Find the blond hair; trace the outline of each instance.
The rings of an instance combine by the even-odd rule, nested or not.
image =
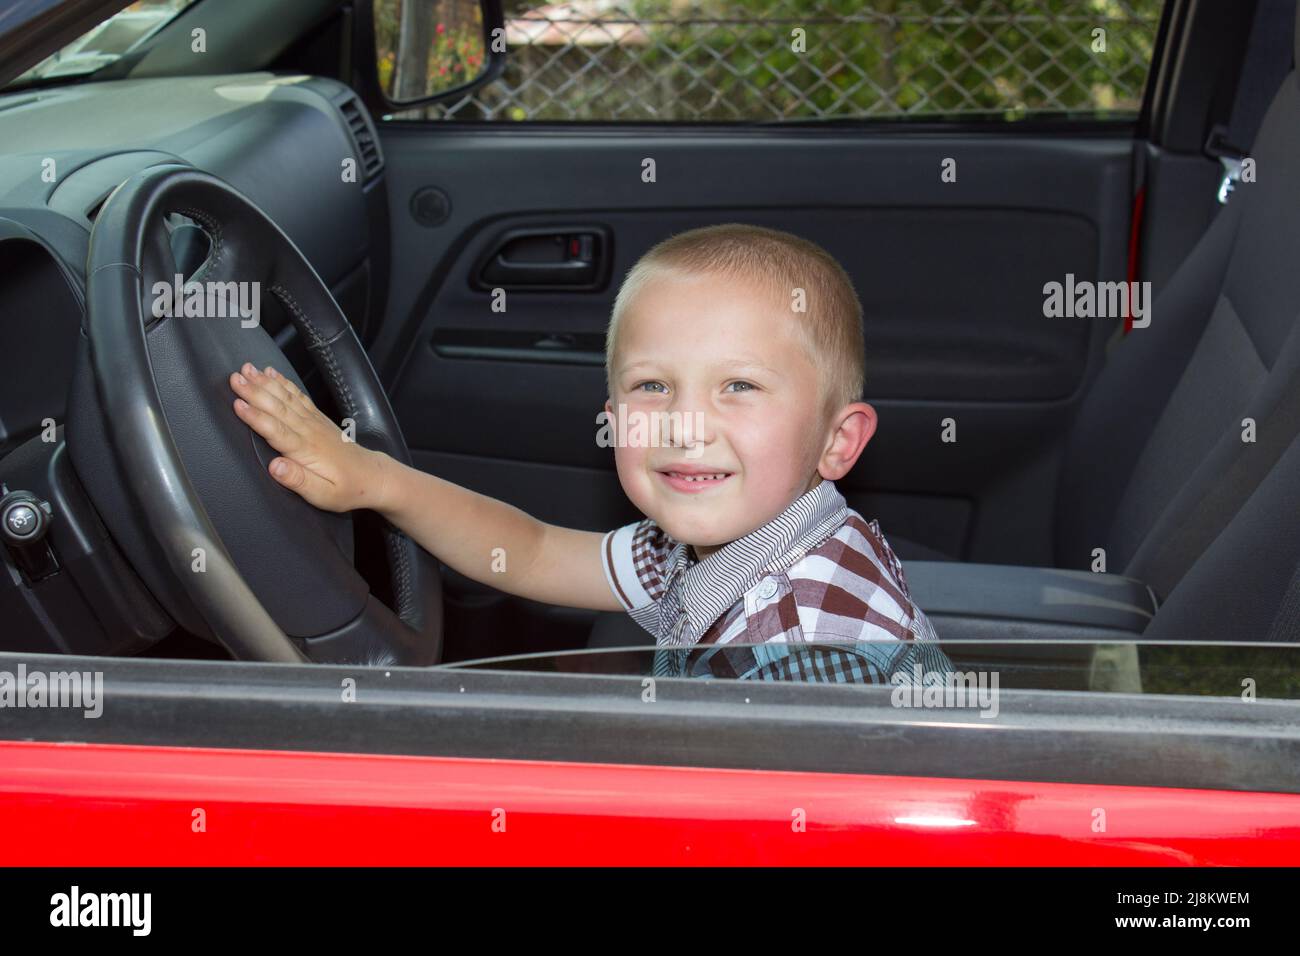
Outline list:
[[[861,305],[850,278],[839,263],[819,245],[786,232],[742,223],[728,223],[681,232],[655,245],[629,270],[616,297],[606,337],[606,375],[612,396],[614,357],[620,323],[634,297],[651,279],[665,272],[692,275],[711,274],[766,284],[779,308],[789,309],[822,384],[823,411],[827,413],[861,399],[864,386],[864,341]],[[797,290],[802,290],[806,312],[794,311]]]

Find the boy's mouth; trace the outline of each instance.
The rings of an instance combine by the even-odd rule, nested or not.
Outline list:
[[[688,493],[696,493],[720,486],[733,475],[728,471],[681,467],[656,470],[668,486],[677,491]]]

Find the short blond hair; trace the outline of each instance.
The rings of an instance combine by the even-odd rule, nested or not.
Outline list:
[[[862,307],[848,275],[836,259],[815,243],[783,231],[741,223],[728,223],[684,231],[658,243],[642,256],[628,272],[616,297],[606,337],[606,375],[612,396],[613,365],[619,325],[634,297],[651,279],[666,272],[689,275],[712,274],[765,284],[781,308],[790,308],[823,386],[823,411],[828,414],[846,404],[862,400],[864,385],[864,341]],[[803,290],[805,312],[794,311],[795,290]]]

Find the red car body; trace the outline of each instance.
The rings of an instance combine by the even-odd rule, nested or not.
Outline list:
[[[1285,865],[1300,859],[1300,795],[980,780],[328,753],[0,742],[0,815],[7,823],[0,861],[9,866],[452,865],[930,865],[1038,866]]]

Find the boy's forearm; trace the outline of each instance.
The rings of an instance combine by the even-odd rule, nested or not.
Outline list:
[[[509,592],[529,596],[525,577],[544,535],[544,524],[512,505],[472,491],[406,465],[379,451],[382,480],[372,508],[450,567],[472,579]],[[509,559],[493,563],[496,555]]]

